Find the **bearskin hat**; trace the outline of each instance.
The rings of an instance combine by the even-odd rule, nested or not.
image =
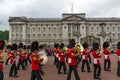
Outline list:
[[[58,43],[54,43],[54,48],[59,48],[59,44]]]
[[[32,51],[38,50],[38,42],[37,41],[33,41],[31,44],[31,52],[34,52]]]
[[[69,48],[71,48],[75,47],[75,40],[74,39],[70,39],[69,42]]]
[[[12,43],[11,50],[17,50],[18,47],[16,43],[14,43],[13,45]]]
[[[105,48],[109,47],[109,43],[107,41],[103,43],[103,48]]]
[[[27,49],[30,49],[31,46],[29,45],[28,44]]]
[[[19,43],[19,48],[23,48],[23,43]]]
[[[25,46],[24,44],[23,49],[26,50],[26,45]]]
[[[3,50],[5,45],[5,42],[4,41],[0,41],[0,50]]]
[[[64,43],[61,43],[60,45],[60,49],[62,49],[64,47]]]
[[[39,45],[39,49],[43,49],[44,46],[43,45]]]
[[[118,42],[117,45],[117,49],[120,49],[120,42]]]
[[[7,45],[6,49],[7,47],[7,49],[11,49],[11,45]]]
[[[88,48],[89,44],[88,46],[88,43],[83,43],[83,45],[84,49]]]
[[[97,43],[93,43],[92,46],[93,50],[95,50],[95,51],[99,49],[99,44]]]

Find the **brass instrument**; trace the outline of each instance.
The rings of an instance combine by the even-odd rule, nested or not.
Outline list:
[[[41,64],[45,65],[47,63],[48,59],[48,57],[44,54],[40,54],[39,57],[41,61],[42,59]]]
[[[84,49],[82,45],[78,43],[75,45],[75,49],[78,51],[76,52],[82,52]]]
[[[81,51],[82,53],[84,49],[82,45],[78,43],[75,45],[75,49],[77,50],[77,55],[76,53],[77,56],[81,54]]]
[[[69,49],[67,47],[63,47],[63,50],[66,51]]]
[[[0,54],[0,62],[3,62],[1,63],[5,62],[8,58],[8,56],[6,52],[5,51],[1,51]]]

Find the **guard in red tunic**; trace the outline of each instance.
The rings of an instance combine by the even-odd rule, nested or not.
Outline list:
[[[109,44],[108,42],[104,42],[103,44],[103,48],[104,58],[104,70],[106,71],[110,71],[111,63],[109,54],[110,56],[111,52],[108,50]]]
[[[60,44],[56,43],[54,45],[54,57],[55,55],[54,63],[56,66],[57,69],[59,65],[59,59],[58,61],[59,53],[59,45]]]
[[[2,56],[5,43],[4,41],[0,41],[0,80],[3,80],[4,78],[3,67],[4,59],[3,61],[3,56]]]
[[[91,53],[88,51],[88,43],[85,43],[83,44],[84,50],[82,53],[82,64],[81,71],[84,72],[85,72],[84,67],[86,63],[87,69],[88,70],[86,71],[91,72],[90,70],[90,66],[88,60],[89,57],[87,56]]]
[[[117,45],[117,49],[116,53],[118,57],[118,61],[117,72],[117,76],[120,77],[120,42],[118,42]]]
[[[99,51],[99,44],[97,43],[93,43],[93,47],[92,54],[94,61],[93,60],[94,71],[94,75],[93,73],[94,79],[100,79],[101,71],[101,67],[100,60],[99,60],[101,57],[101,55]]]
[[[76,80],[80,80],[79,73],[78,75],[77,68],[77,57],[79,56],[76,55],[77,51],[74,47],[75,47],[75,43],[74,40],[71,39],[69,42],[69,47],[70,49],[68,51],[68,55],[67,53],[68,59],[69,69],[68,73],[67,80],[71,80],[71,75],[72,71],[74,71],[74,75],[76,79]]]
[[[11,45],[7,45],[6,52],[8,56],[9,56],[11,47]],[[5,65],[8,65],[9,63],[9,59],[10,58],[8,57],[5,63]]]
[[[64,43],[61,43],[60,46],[59,57],[59,61],[58,74],[59,74],[63,73],[61,71],[62,66],[63,68],[64,74],[67,74],[67,70],[65,62],[65,50],[63,49],[64,47]]]
[[[30,45],[28,45],[26,49],[26,53],[27,59],[25,59],[25,65],[27,68],[28,64],[28,60],[31,65],[30,54],[31,56],[30,49]]]
[[[9,77],[18,77],[18,75],[16,74],[18,74],[16,65],[17,55],[16,57],[17,49],[17,44],[13,44],[11,48],[11,52],[9,56],[11,65],[9,75]]]
[[[35,41],[33,43],[32,41],[31,48],[32,56],[31,54],[32,65],[32,69],[31,76],[31,80],[43,80],[39,71],[41,70],[40,63],[42,60],[42,58],[41,60],[38,54],[38,43],[39,42]]]
[[[19,43],[19,49],[18,50],[19,54],[17,55],[19,55],[19,59],[17,67],[18,70],[20,70],[20,65],[21,65],[23,70],[26,70],[24,63],[24,52],[23,47],[23,43]]]

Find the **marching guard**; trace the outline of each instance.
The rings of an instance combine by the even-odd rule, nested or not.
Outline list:
[[[71,80],[71,75],[72,71],[74,71],[74,75],[76,79],[76,80],[80,80],[80,79],[77,69],[77,59],[78,55],[77,57],[76,52],[77,50],[73,47],[75,47],[75,42],[71,39],[69,42],[69,46],[70,50],[69,48],[68,52],[67,56],[68,54],[68,59],[69,69],[67,77],[67,80]]]
[[[0,80],[3,80],[4,79],[3,66],[4,60],[3,56],[2,56],[5,43],[4,41],[0,41]]]
[[[87,72],[91,72],[90,69],[90,65],[88,59],[89,57],[87,56],[91,53],[88,51],[88,45],[89,47],[88,43],[85,43],[83,44],[84,50],[82,53],[82,64],[81,71],[84,72],[85,72],[84,67],[86,63],[87,68]]]
[[[17,64],[17,69],[20,70],[20,65],[21,65],[23,70],[26,70],[24,63],[24,57],[25,59],[23,47],[23,43],[20,43],[19,46],[18,53],[19,57],[18,66]]]
[[[16,65],[17,55],[16,57],[17,49],[17,44],[12,44],[11,51],[10,55],[9,56],[11,65],[9,73],[9,77],[18,77],[18,74]]]
[[[60,44],[56,43],[54,45],[54,54],[55,56],[54,63],[56,66],[57,69],[59,65],[59,59],[58,61],[59,53],[59,45]]]
[[[42,59],[41,60],[38,54],[38,43],[39,42],[35,41],[33,43],[32,41],[31,48],[32,56],[31,54],[32,65],[32,69],[31,76],[31,80],[37,80],[35,79],[39,80],[43,80],[40,73],[41,68],[40,65],[40,61],[41,63]]]
[[[110,71],[111,63],[109,54],[110,56],[111,52],[108,50],[109,44],[108,42],[104,42],[103,44],[103,48],[104,58],[104,70],[106,71]]]
[[[101,55],[99,51],[98,52],[99,48],[99,44],[97,43],[93,43],[92,47],[93,46],[92,54],[94,61],[93,60],[94,72],[93,73],[94,79],[100,79],[101,71],[101,66],[99,58],[101,58]]]
[[[118,62],[117,71],[117,76],[120,77],[120,42],[118,42],[117,45],[117,49],[116,53],[118,57],[118,61],[117,64]]]
[[[60,46],[59,57],[59,61],[58,74],[59,74],[63,73],[61,71],[61,69],[63,66],[64,74],[67,74],[67,70],[65,62],[65,56],[64,43],[61,43]]]

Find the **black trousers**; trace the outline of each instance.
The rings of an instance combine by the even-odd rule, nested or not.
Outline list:
[[[54,56],[54,65],[58,64],[57,63],[57,58],[58,57]]]
[[[94,78],[96,78],[100,77],[101,73],[101,66],[96,64],[92,65],[94,66],[94,73],[93,74]]]
[[[77,65],[81,62],[82,58],[82,55],[79,55],[81,56],[77,58]]]
[[[18,70],[20,67],[21,64],[23,70],[25,70],[24,61],[25,60],[19,60],[17,67]]]
[[[9,58],[8,57],[5,63],[5,65],[8,65]]]
[[[39,70],[32,70],[31,75],[31,80],[43,80],[40,74]]]
[[[92,56],[88,55],[89,62],[91,65],[91,57]]]
[[[57,57],[56,58],[56,68],[60,67],[59,66],[59,61]]]
[[[109,70],[111,66],[111,61],[110,60],[108,61],[109,60],[104,60],[104,70]]]
[[[86,60],[82,60],[82,64],[81,71],[84,71],[85,63],[87,67],[87,71],[90,71],[90,66],[88,61]]]
[[[28,56],[25,60],[25,66],[28,66],[28,60],[31,65],[31,61],[29,57]]]
[[[118,62],[117,71],[117,76],[120,76],[120,62]]]
[[[67,70],[65,62],[59,62],[58,73],[61,72],[61,69],[63,66],[63,70],[65,74]]]
[[[12,76],[13,74],[14,71],[14,75],[17,75],[17,68],[15,63],[14,62],[11,66],[9,74],[9,76]]]
[[[0,80],[3,80],[4,76],[4,74],[2,70],[0,70]]]
[[[80,80],[79,74],[78,74],[77,70],[77,66],[69,66],[68,77],[67,75],[67,80],[71,80],[71,74],[73,70],[74,72],[74,77],[75,75],[76,80]]]

